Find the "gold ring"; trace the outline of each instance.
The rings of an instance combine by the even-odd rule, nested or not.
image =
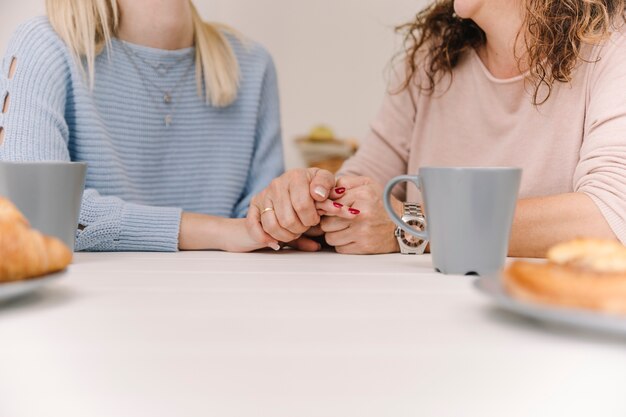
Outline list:
[[[262,215],[268,212],[273,211],[274,211],[274,208],[272,207],[268,207],[270,208],[266,208],[261,211],[261,215]]]

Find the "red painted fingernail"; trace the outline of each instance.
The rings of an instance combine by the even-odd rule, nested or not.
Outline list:
[[[343,208],[343,204],[336,202],[333,203],[334,207],[339,208]]]
[[[336,188],[335,191],[338,194],[344,194],[346,190],[346,188],[344,187],[338,187],[340,188]]]
[[[356,215],[360,214],[360,210],[354,209],[355,208],[350,208],[349,211],[351,214]]]

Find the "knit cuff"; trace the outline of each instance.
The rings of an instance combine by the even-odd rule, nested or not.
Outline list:
[[[607,204],[594,194],[587,193],[595,203],[598,207],[600,211],[616,236],[623,244],[626,244],[626,223],[622,217],[618,215],[615,210],[611,209]]]
[[[116,250],[120,251],[169,252],[174,252],[178,251],[178,242],[182,210],[178,208],[158,207],[146,206],[129,203],[126,203],[122,211],[119,240]]]

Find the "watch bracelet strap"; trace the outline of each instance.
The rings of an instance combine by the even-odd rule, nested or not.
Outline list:
[[[420,205],[415,203],[411,203],[405,202],[403,205],[404,216],[423,217],[424,217],[423,212]]]
[[[403,205],[403,219],[407,217],[418,218],[424,219],[424,215],[420,205],[416,203],[404,202]],[[400,237],[397,236],[400,243],[401,254],[410,254],[408,255],[417,254],[422,254],[424,251],[418,251],[412,248],[404,248],[400,241]]]

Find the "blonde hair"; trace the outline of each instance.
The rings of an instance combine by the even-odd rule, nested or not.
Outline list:
[[[111,41],[117,33],[120,21],[120,11],[116,0],[46,0],[47,13],[52,26],[68,46],[72,54],[76,59],[91,87],[93,88],[95,76],[95,59]],[[196,55],[196,78],[199,96],[204,96],[207,103],[219,107],[225,107],[233,103],[237,96],[240,82],[240,73],[238,61],[232,48],[224,33],[227,29],[221,26],[204,22],[193,4],[191,4],[192,9]],[[82,62],[83,58],[86,63],[86,72]]]

